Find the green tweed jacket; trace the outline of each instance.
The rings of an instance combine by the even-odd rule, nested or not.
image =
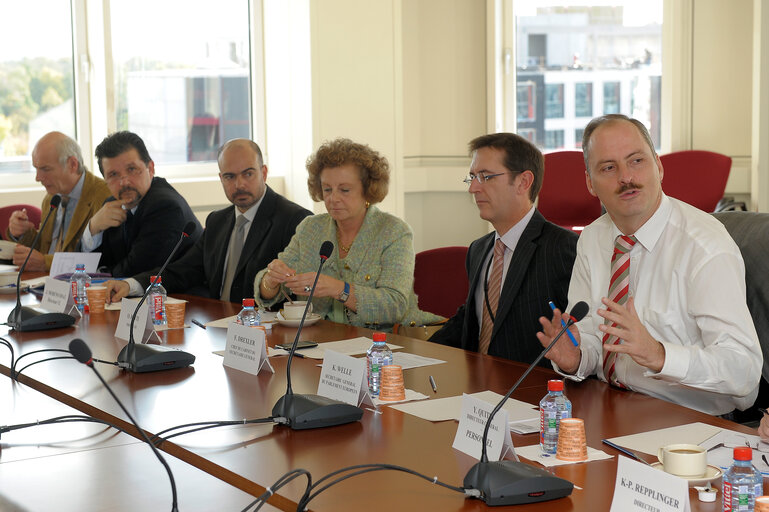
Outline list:
[[[357,312],[350,311],[340,302],[331,297],[313,298],[313,312],[331,321],[391,332],[394,323],[408,324],[413,320],[419,325],[440,320],[440,317],[418,310],[417,298],[413,291],[414,271],[413,235],[409,226],[400,219],[371,206],[368,210],[361,228],[346,258],[340,260],[337,246],[337,225],[328,213],[306,217],[298,226],[295,234],[284,251],[277,258],[299,273],[318,271],[320,245],[327,240],[335,243],[334,251],[324,265],[322,273],[337,279],[351,283],[354,287],[357,301]],[[259,284],[267,269],[263,269],[255,277],[254,288],[258,305],[263,308],[271,306],[280,300],[281,294],[270,300],[262,299]]]

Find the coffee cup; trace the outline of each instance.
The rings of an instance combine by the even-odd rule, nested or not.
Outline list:
[[[295,301],[292,303],[286,302],[283,306],[283,312],[282,316],[287,320],[300,320],[307,303],[306,301]],[[311,303],[308,309],[308,318],[312,313],[312,305]]]
[[[707,452],[703,447],[693,444],[672,444],[660,448],[658,451],[658,458],[665,472],[681,477],[688,478],[697,478],[705,475],[707,467]]]

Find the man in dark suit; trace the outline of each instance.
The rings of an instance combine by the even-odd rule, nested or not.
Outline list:
[[[184,256],[167,267],[162,277],[163,286],[170,292],[185,292],[237,302],[254,296],[253,284],[256,273],[267,266],[288,243],[294,234],[297,225],[311,212],[275,193],[265,182],[268,171],[257,144],[247,139],[236,139],[228,142],[220,149],[218,160],[221,181],[226,196],[234,205],[211,213],[208,217],[204,234]],[[124,281],[108,281],[107,286],[112,293],[111,300],[116,301],[128,294],[140,296],[155,271],[142,273]],[[236,242],[239,230],[244,242],[238,248]]]
[[[112,196],[93,217],[81,240],[83,251],[101,252],[100,268],[116,277],[129,276],[162,265],[177,243],[186,224],[192,222],[197,226],[191,237],[184,239],[175,256],[177,259],[186,252],[200,235],[201,226],[184,198],[163,178],[155,177],[154,166],[144,143],[138,135],[127,131],[110,134],[97,147],[95,152],[100,170],[111,192]]]
[[[577,235],[547,221],[534,206],[544,176],[544,160],[540,151],[523,137],[508,132],[478,137],[469,143],[472,160],[469,176],[465,180],[474,198],[481,217],[492,224],[495,231],[474,241],[469,247],[466,264],[470,286],[467,300],[437,333],[431,337],[431,341],[527,363],[532,362],[542,349],[536,335],[540,328],[538,317],[551,314],[548,302],[552,301],[562,309],[566,309],[568,287],[576,252]]]

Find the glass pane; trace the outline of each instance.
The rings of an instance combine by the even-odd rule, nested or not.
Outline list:
[[[251,137],[248,2],[241,0],[220,0],[213,9],[211,2],[200,0],[112,0],[111,7],[113,56],[115,68],[115,82],[117,129],[134,131],[143,138],[155,163],[178,163],[215,160],[218,147],[229,138]]]
[[[4,23],[0,33],[0,129],[0,174],[33,172],[30,154],[37,140],[46,133],[57,129],[75,138],[75,118],[71,15],[70,2],[58,0],[39,0],[34,2],[3,2],[0,8],[0,18],[7,20],[35,20],[29,23]]]
[[[591,117],[608,113],[621,113],[639,119],[647,125],[658,148],[660,143],[662,18],[663,0],[580,0],[569,2],[554,0],[514,1],[516,34],[517,132],[524,131],[540,148],[581,147],[579,136]]]

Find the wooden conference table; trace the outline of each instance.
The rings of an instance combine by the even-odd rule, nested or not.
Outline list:
[[[369,463],[386,463],[404,466],[458,487],[475,459],[451,448],[458,423],[451,421],[432,423],[384,406],[378,414],[367,409],[358,423],[301,432],[270,424],[221,428],[176,438],[163,444],[164,451],[256,497],[285,473],[298,467],[310,471],[314,480],[347,466]],[[267,417],[285,390],[285,357],[270,358],[276,372],[255,376],[222,366],[222,358],[212,352],[225,348],[225,329],[193,327],[161,333],[164,343],[196,354],[196,363],[190,368],[147,374],[132,374],[104,364],[97,367],[144,429],[152,433],[187,422]],[[750,433],[746,427],[636,393],[617,390],[593,379],[580,383],[566,382],[565,392],[572,402],[574,416],[585,419],[588,445],[617,456],[616,451],[603,445],[600,440],[699,421]],[[486,504],[401,472],[383,471],[359,476],[328,489],[311,502],[310,509],[319,511],[394,510],[487,511]],[[443,360],[447,363],[404,371],[405,386],[435,398],[454,396],[488,389],[504,394],[526,368],[522,364],[390,334],[389,342],[403,346],[405,351]],[[73,408],[132,429],[113,400],[89,369],[70,359],[40,363],[25,369],[19,381]],[[85,316],[74,328],[30,333],[11,332],[4,336],[12,342],[18,355],[42,348],[65,348],[73,337],[83,338],[97,358],[113,362],[125,342],[113,336],[119,312]],[[553,469],[553,473],[581,487],[565,499],[515,507],[527,511],[602,511],[610,508],[616,474],[616,457],[609,460],[563,466]],[[238,305],[190,296],[178,296],[188,300],[186,319],[205,322],[238,313]],[[301,338],[323,342],[371,335],[370,330],[322,321],[305,329]],[[319,374],[317,360],[295,359],[292,366],[292,384],[296,393],[316,393]],[[556,375],[550,369],[536,368],[512,397],[534,404],[546,393],[546,381]],[[306,484],[303,477],[282,488],[268,503],[282,510],[294,510]],[[297,330],[276,325],[268,336],[268,345],[292,341]],[[692,511],[720,511],[720,503],[700,503],[692,490]],[[512,435],[515,446],[536,444],[538,435]],[[9,374],[7,349],[0,347],[0,372]],[[13,305],[9,298],[0,300],[0,314],[5,318]],[[427,377],[434,376],[439,392],[433,393]],[[24,295],[23,303],[36,304],[35,297]],[[148,469],[158,462],[143,458]]]

